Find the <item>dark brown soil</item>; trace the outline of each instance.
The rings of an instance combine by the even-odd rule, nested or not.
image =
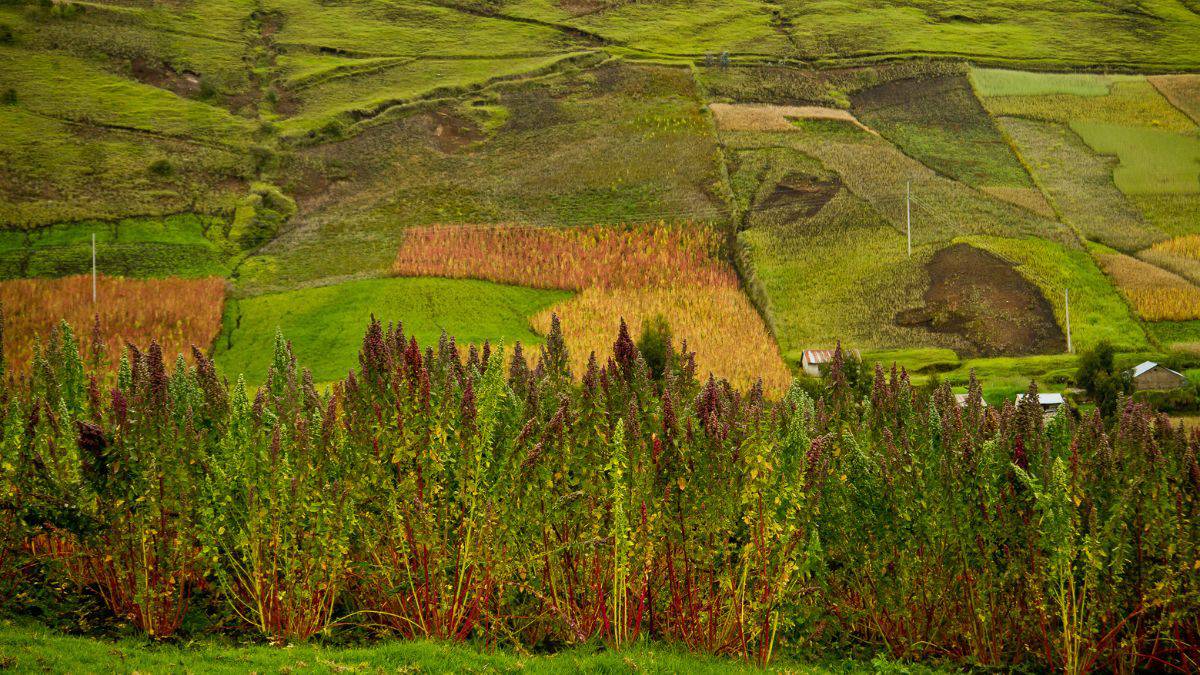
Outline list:
[[[931,283],[924,296],[925,307],[902,311],[895,316],[897,326],[920,327],[937,333],[958,336],[969,346],[963,355],[967,357],[1056,353],[1065,350],[1065,339],[1055,319],[1052,307],[1035,286],[1024,278],[1006,261],[986,251],[963,244],[955,244],[937,252],[926,266]]]
[[[194,97],[200,93],[200,77],[195,73],[186,71],[182,72],[177,72],[164,63],[154,62],[142,57],[134,57],[130,62],[132,76],[140,82],[168,90],[182,97]]]
[[[815,215],[835,196],[841,187],[841,181],[836,177],[824,180],[806,174],[790,174],[779,181],[773,192],[755,208],[761,210],[791,208],[803,209],[798,215],[807,218]]]

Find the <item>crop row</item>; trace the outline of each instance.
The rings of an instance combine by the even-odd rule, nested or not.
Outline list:
[[[126,351],[110,391],[92,385],[67,328],[28,387],[0,395],[0,601],[19,606],[29,586],[62,585],[97,592],[115,616],[157,637],[220,630],[291,641],[347,626],[390,634],[546,648],[601,639],[616,649],[643,637],[766,663],[779,652],[876,653],[953,665],[1084,671],[1195,670],[1200,664],[1200,500],[1200,442],[1138,404],[1123,400],[1114,419],[1076,418],[1064,410],[1047,423],[1032,389],[1020,402],[985,408],[975,381],[963,406],[945,385],[933,392],[913,388],[904,372],[865,372],[838,352],[825,385],[811,396],[797,385],[777,402],[713,379],[697,380],[692,355],[674,351],[659,382],[624,330],[599,365],[593,360],[575,385],[557,323],[535,363],[484,347],[463,358],[449,337],[432,348],[373,322],[364,338],[357,371],[322,395],[279,338],[268,381],[250,401],[243,387],[227,388],[201,352],[194,367],[168,368],[160,347]],[[183,618],[198,606],[206,610],[185,628]]]

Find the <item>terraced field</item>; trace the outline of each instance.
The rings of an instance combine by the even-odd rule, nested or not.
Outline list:
[[[757,373],[780,392],[800,351],[842,343],[960,381],[979,358],[1027,358],[1033,376],[1057,379],[1068,332],[1077,350],[1107,339],[1132,355],[1200,343],[1196,287],[1200,273],[1200,74],[1200,15],[1186,1],[1150,0],[1133,12],[1102,3],[1039,6],[930,0],[857,6],[835,0],[801,3],[569,0],[221,0],[164,2],[69,1],[0,4],[0,278],[62,277],[90,271],[94,233],[101,272],[135,278],[224,277],[230,298],[220,339],[206,345],[230,378],[258,362],[280,327],[325,381],[354,366],[351,340],[373,312],[428,337],[446,329],[473,340],[538,342],[556,311],[583,325],[569,334],[581,368],[589,351],[610,342],[623,315],[637,325],[663,313],[698,352],[700,364],[749,387]],[[413,249],[415,227],[493,224],[607,230],[658,222],[716,235],[716,257],[733,281],[714,285],[662,263],[678,280],[637,285],[540,284],[536,274],[450,273],[454,249]],[[528,254],[529,270],[563,266],[552,246]],[[1006,363],[993,369],[1008,388],[1016,379]],[[424,263],[396,271],[401,250]],[[440,274],[480,280],[430,280]]]

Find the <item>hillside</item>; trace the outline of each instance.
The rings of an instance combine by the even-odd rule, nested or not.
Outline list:
[[[373,313],[433,337],[444,329],[471,339],[539,344],[552,314],[569,316],[578,371],[625,317],[634,331],[659,313],[700,353],[701,366],[746,387],[760,377],[778,395],[804,349],[846,345],[963,384],[971,366],[984,374],[990,399],[1022,390],[1031,375],[1058,386],[1072,363],[1062,353],[1108,340],[1129,356],[1200,352],[1200,74],[1200,7],[1190,0],[1029,3],[926,0],[875,3],[570,0],[195,0],[15,1],[0,3],[0,278],[57,278],[90,271],[93,234],[100,273],[136,278],[226,278],[221,335],[194,334],[230,379],[258,361],[280,328],[326,383],[353,367],[361,327]],[[699,261],[670,274],[619,283],[540,280],[539,268],[580,254],[578,244],[550,235],[531,243],[523,274],[453,264],[469,241],[434,250],[413,249],[414,228],[445,225],[583,227],[637,232],[658,222],[688,228],[706,241]],[[60,317],[19,306],[29,290],[14,289],[6,309],[43,330]],[[117,326],[126,301],[111,296],[97,306]],[[695,254],[684,241],[647,266]],[[9,332],[7,348],[28,351],[33,335]],[[704,346],[729,343],[730,359],[705,357]],[[397,264],[401,254],[429,259],[417,272]],[[430,283],[416,276],[457,276],[459,283]]]

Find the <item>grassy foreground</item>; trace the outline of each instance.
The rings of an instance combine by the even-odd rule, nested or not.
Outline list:
[[[429,641],[390,641],[369,647],[331,648],[311,644],[281,648],[264,645],[244,646],[222,645],[212,643],[156,644],[144,639],[128,638],[113,642],[61,634],[40,626],[28,625],[0,625],[0,670],[16,673],[38,672],[103,673],[192,672],[221,673],[267,672],[290,673],[365,672],[429,672],[434,673],[501,672],[573,673],[578,672],[716,673],[763,672],[733,660],[691,655],[666,647],[639,645],[618,653],[599,647],[583,647],[551,655],[530,656]],[[890,662],[878,660],[870,663],[848,661],[819,666],[781,662],[772,667],[772,672],[809,673],[904,672],[932,672],[920,667],[917,671]]]

